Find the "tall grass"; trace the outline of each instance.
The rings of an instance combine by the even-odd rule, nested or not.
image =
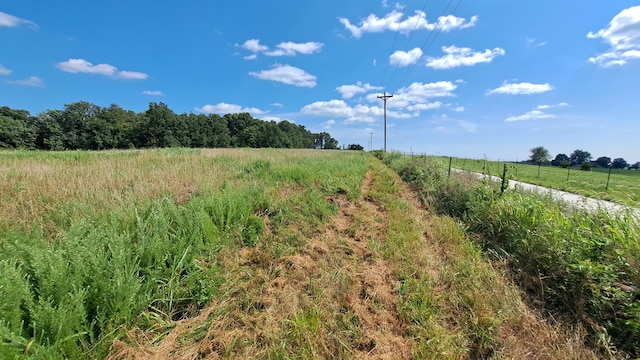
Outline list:
[[[239,248],[255,246],[269,231],[278,232],[278,226],[302,215],[320,220],[335,209],[322,198],[331,192],[355,194],[366,166],[357,153],[229,150],[169,150],[50,153],[17,151],[0,153],[0,171],[3,200],[0,207],[0,358],[104,358],[115,338],[126,339],[129,327],[134,326],[160,337],[170,330],[172,321],[191,316],[217,296],[225,281],[224,254],[237,252]],[[309,187],[315,206],[304,195],[297,199],[283,189],[290,187]],[[352,175],[331,181],[332,171]]]
[[[390,157],[388,161],[421,195],[424,203],[440,212],[456,216],[467,225],[469,232],[481,235],[478,242],[488,255],[508,262],[516,280],[529,295],[534,304],[553,314],[587,329],[591,345],[606,353],[621,351],[637,357],[640,353],[640,293],[638,287],[640,283],[640,231],[638,220],[633,214],[613,215],[603,212],[594,213],[574,209],[543,196],[519,191],[508,191],[501,195],[495,184],[474,181],[462,175],[452,174],[449,180],[443,173],[444,163],[434,161],[417,163],[406,159]]]

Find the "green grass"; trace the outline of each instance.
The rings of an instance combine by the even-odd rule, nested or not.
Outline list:
[[[596,213],[570,208],[547,197],[526,192],[508,191],[501,195],[493,183],[484,184],[461,173],[445,177],[447,163],[437,160],[394,158],[391,163],[405,179],[411,183],[427,205],[432,207],[438,212],[455,216],[465,223],[469,233],[480,235],[477,242],[488,256],[508,263],[516,280],[535,305],[556,316],[584,327],[588,330],[590,344],[606,354],[617,349],[634,356],[640,354],[640,307],[637,299],[640,281],[640,224],[633,213],[611,215],[603,211]]]
[[[569,169],[553,166],[539,166],[533,165],[501,162],[472,159],[452,158],[452,167],[501,177],[506,163],[507,167],[507,175],[509,179],[515,180],[566,191],[598,199],[607,200],[630,206],[640,206],[640,171],[617,169],[612,169],[607,190],[608,169],[600,168],[595,168],[590,171],[581,171],[578,165]],[[449,157],[437,157],[448,164]]]
[[[220,254],[256,245],[266,234],[268,222],[274,232],[289,221],[313,222],[305,227],[312,231],[313,224],[325,221],[336,208],[324,200],[324,196],[335,194],[357,195],[366,166],[363,153],[259,150],[168,150],[50,153],[21,151],[0,153],[0,177],[4,177],[2,197],[0,231],[0,332],[2,339],[0,358],[103,358],[114,339],[126,339],[128,327],[133,325],[161,336],[171,329],[164,325],[191,316],[219,295],[225,282],[224,259]],[[291,194],[280,193],[290,187],[309,189]],[[28,206],[28,211],[10,212]]]

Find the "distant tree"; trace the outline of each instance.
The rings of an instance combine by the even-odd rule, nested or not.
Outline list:
[[[551,156],[548,150],[542,146],[538,146],[531,149],[531,153],[530,158],[531,162],[538,165],[548,162],[551,157]]]
[[[550,163],[554,166],[558,166],[567,167],[570,163],[570,159],[566,154],[560,153],[556,155],[556,157]]]
[[[592,165],[591,161],[585,161],[580,165],[580,169],[584,171],[591,171],[593,164]]]
[[[354,150],[361,151],[365,148],[364,147],[358,144],[351,144],[348,146],[348,150]]]
[[[640,162],[637,162],[635,163],[628,168],[633,169],[637,170],[640,169]]]
[[[615,169],[623,169],[627,167],[628,165],[627,161],[622,158],[617,158],[612,161],[611,166]]]
[[[589,152],[578,149],[576,150],[570,154],[570,159],[572,164],[574,165],[578,164],[582,164],[585,162],[590,161],[592,156]]]
[[[318,134],[315,134],[314,143],[314,148],[319,149],[338,149],[338,141],[333,138],[329,134],[325,132],[322,132]]]
[[[600,157],[595,160],[595,161],[599,166],[604,167],[608,167],[611,162],[611,158],[607,157]]]

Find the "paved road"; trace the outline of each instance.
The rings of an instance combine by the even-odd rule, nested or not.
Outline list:
[[[623,205],[608,201],[591,198],[576,194],[522,182],[513,180],[509,180],[509,186],[510,188],[527,190],[542,194],[550,194],[554,199],[564,201],[575,206],[584,208],[595,211],[601,209],[611,213],[623,212],[630,209],[628,206]],[[640,218],[640,209],[634,209],[634,213],[636,217]],[[491,176],[492,181],[502,181],[500,177],[495,176]],[[475,173],[479,178],[483,178],[487,176],[479,173]],[[464,171],[457,169],[451,169],[458,171]]]

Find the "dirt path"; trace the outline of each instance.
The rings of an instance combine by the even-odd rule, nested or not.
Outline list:
[[[398,284],[393,275],[393,269],[387,261],[373,255],[370,247],[377,242],[384,241],[388,214],[368,199],[367,194],[371,188],[372,177],[369,172],[365,177],[360,197],[352,201],[340,194],[325,199],[337,206],[338,212],[320,233],[307,240],[298,252],[273,259],[260,247],[245,249],[235,257],[228,260],[228,274],[226,294],[194,318],[176,322],[169,334],[155,345],[133,347],[121,342],[114,343],[111,359],[137,359],[256,358],[275,357],[285,354],[288,348],[301,357],[391,359],[412,358],[412,340],[407,334],[398,311]],[[142,344],[149,340],[142,332],[131,336]]]

